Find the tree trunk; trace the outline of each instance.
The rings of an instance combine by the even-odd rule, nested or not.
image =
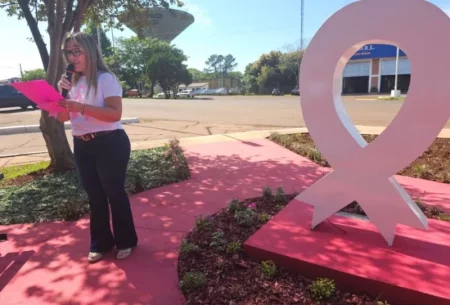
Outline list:
[[[150,96],[150,98],[153,98],[154,93],[154,89],[155,83],[154,81],[151,81]]]
[[[72,170],[75,166],[72,152],[65,133],[64,124],[52,117],[49,117],[49,113],[45,111],[41,111],[40,125],[40,129],[43,135],[51,161],[50,165],[53,170],[60,172]],[[47,81],[55,87],[63,71],[63,62],[60,49],[62,34],[62,24],[64,13],[64,0],[57,0],[56,5],[56,13],[54,9],[54,3],[48,7],[48,28],[50,39],[50,60],[47,72]]]
[[[47,50],[46,45],[39,30],[37,22],[34,18],[29,8],[28,4],[29,0],[19,0],[18,3],[27,22],[31,32],[34,40],[37,46],[41,59],[43,66],[45,71],[47,71],[49,63],[49,55]]]

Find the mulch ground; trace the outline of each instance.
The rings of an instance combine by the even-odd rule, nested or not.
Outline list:
[[[427,150],[409,166],[396,174],[406,176],[444,183],[450,183],[450,139],[446,138],[437,138]],[[313,141],[308,133],[303,134],[281,135],[272,135],[269,139],[290,150],[307,158],[324,167],[330,167],[325,157],[317,150]],[[371,135],[363,134],[362,137],[369,143],[375,139],[377,135]]]
[[[270,277],[270,267],[264,267],[262,263],[251,259],[242,251],[242,244],[298,194],[283,195],[280,191],[278,195],[247,199],[241,202],[235,200],[226,208],[213,215],[206,218],[198,218],[194,230],[186,237],[180,250],[178,271],[181,286],[188,304],[233,305],[289,305],[293,304],[314,305],[321,304],[346,305],[387,305],[367,296],[332,289],[329,297],[319,300],[320,295],[314,295],[312,288],[316,279],[309,279],[299,274],[277,267],[274,275]],[[437,219],[446,215],[450,221],[450,215],[444,213],[438,209],[419,205],[427,217]],[[365,215],[356,203],[352,203],[341,211],[361,215]]]
[[[0,181],[0,187],[3,186],[13,185],[16,186],[21,186],[25,184],[33,181],[37,179],[45,177],[45,176],[57,173],[57,172],[50,168],[46,168],[28,174],[19,176],[15,178]]]

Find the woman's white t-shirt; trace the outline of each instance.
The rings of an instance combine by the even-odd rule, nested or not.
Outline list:
[[[81,76],[76,85],[70,90],[70,98],[79,102],[98,107],[104,107],[106,98],[114,96],[118,96],[122,97],[122,88],[115,76],[108,72],[99,72],[98,79],[98,87],[96,96],[94,88],[90,88],[88,96],[86,95],[88,86],[85,76]],[[74,136],[78,136],[89,133],[119,129],[123,129],[121,121],[113,122],[109,122],[101,121],[95,118],[79,113],[70,113],[70,117],[72,128],[72,133]]]

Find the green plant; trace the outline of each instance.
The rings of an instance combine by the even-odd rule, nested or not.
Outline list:
[[[273,196],[272,191],[270,187],[266,186],[267,187],[264,187],[262,192],[263,198],[265,201],[270,200],[271,200]]]
[[[325,278],[320,278],[313,282],[313,283],[311,287],[311,293],[314,298],[318,300],[322,300],[330,298],[335,292],[336,288],[335,283],[333,280]]]
[[[233,241],[227,245],[227,253],[235,253],[241,251],[242,247],[241,243],[238,241]]]
[[[282,187],[278,187],[276,192],[275,199],[276,202],[280,202],[285,203],[287,200],[285,193]]]
[[[438,217],[439,220],[450,222],[450,216],[449,214],[441,213],[440,213]]]
[[[307,158],[308,158],[314,162],[319,164],[323,161],[323,157],[321,153],[317,149],[313,148],[308,148],[307,153]]]
[[[262,261],[261,264],[262,265],[261,268],[262,274],[266,277],[270,278],[274,276],[276,274],[277,268],[274,262],[270,260],[266,261]]]
[[[413,175],[417,178],[425,179],[429,179],[432,176],[428,166],[424,164],[420,165],[417,165],[413,167]]]
[[[227,243],[226,239],[224,237],[224,232],[222,231],[218,231],[213,233],[212,232],[210,247],[212,247],[220,251],[224,251],[224,247]]]
[[[206,217],[205,219],[202,215],[196,217],[195,226],[195,230],[198,232],[207,231],[211,230],[212,226],[212,224],[210,218]]]
[[[248,226],[252,224],[253,218],[255,214],[251,209],[247,208],[248,209],[237,211],[235,212],[234,217],[237,221],[239,225],[244,226]]]
[[[276,210],[281,211],[285,206],[282,204],[278,204],[275,206]]]
[[[190,243],[185,240],[183,240],[180,250],[181,253],[185,253],[187,254],[193,252],[197,252],[201,249],[198,246],[193,243]]]
[[[275,132],[272,132],[269,137],[270,140],[275,142],[279,142],[282,137],[279,133]]]
[[[195,272],[187,272],[183,277],[182,281],[180,281],[180,288],[185,292],[189,292],[197,290],[203,288],[206,284],[206,278],[204,274],[203,273],[194,271]]]
[[[270,220],[270,215],[266,213],[262,213],[258,215],[258,220],[263,223],[265,223]]]
[[[241,210],[241,206],[239,205],[239,201],[235,198],[229,203],[228,208],[227,210],[232,213],[236,213],[234,212]]]

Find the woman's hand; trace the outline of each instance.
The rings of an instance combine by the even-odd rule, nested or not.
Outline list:
[[[73,100],[68,99],[64,100],[57,103],[62,107],[67,108],[65,109],[69,112],[81,112],[83,109],[83,104],[78,102],[74,100]]]
[[[60,92],[61,93],[63,89],[67,89],[69,92],[72,87],[72,85],[70,81],[68,80],[66,75],[64,73],[61,77],[61,78],[57,85]]]

